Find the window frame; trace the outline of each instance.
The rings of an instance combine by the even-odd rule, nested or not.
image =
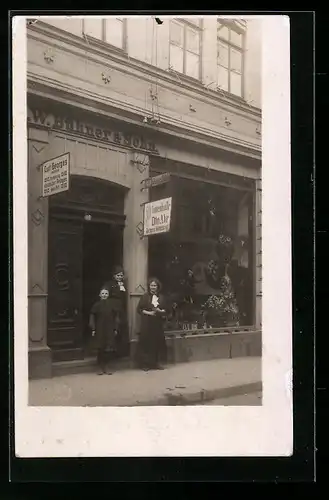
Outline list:
[[[127,37],[127,18],[122,18],[121,23],[122,21],[122,45],[123,46],[119,47],[110,43],[106,41],[106,23],[107,19],[104,18],[100,19],[101,23],[101,38],[97,38],[90,35],[85,31],[86,21],[83,17],[82,30],[83,35],[91,39],[93,42],[101,44],[103,46],[109,47],[114,50],[118,51],[122,53],[127,53],[128,44]],[[117,17],[115,18],[120,20]]]
[[[170,18],[169,39],[169,69],[188,79],[192,79],[194,81],[202,82],[202,45],[203,23],[203,19],[199,19],[199,26],[185,18]],[[188,52],[198,56],[199,60],[199,69],[197,78],[186,74],[186,53]],[[183,72],[179,71],[174,68],[171,63],[171,46],[178,47],[182,49],[183,53]],[[186,46],[187,44],[187,29],[191,29],[199,34],[199,53],[195,54],[194,52],[187,50]],[[171,35],[171,28],[172,22],[173,22],[183,27],[183,45],[182,47],[172,42]]]
[[[233,21],[224,20],[220,18],[217,21],[217,62],[216,67],[225,67],[218,63],[218,46],[220,42],[227,47],[228,51],[228,90],[223,90],[217,83],[217,90],[219,91],[226,92],[233,96],[237,98],[244,99],[245,97],[245,61],[246,33],[246,29],[238,25]],[[232,92],[231,91],[231,73],[234,72],[231,68],[231,50],[233,49],[241,54],[241,95],[238,95]],[[238,34],[242,36],[242,42],[240,46],[231,41],[231,30]],[[218,32],[219,25],[228,28],[229,32],[229,36],[228,40],[220,36]]]

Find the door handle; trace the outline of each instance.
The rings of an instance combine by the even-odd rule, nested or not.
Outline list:
[[[77,315],[78,315],[78,309],[74,309],[74,314]]]

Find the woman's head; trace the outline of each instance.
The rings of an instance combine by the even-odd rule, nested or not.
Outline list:
[[[155,293],[159,293],[161,289],[161,285],[160,281],[156,278],[150,278],[148,282],[148,287],[149,291],[153,294]]]
[[[109,296],[109,290],[105,288],[100,290],[99,296],[101,299],[102,300],[106,300]]]
[[[122,267],[120,266],[116,266],[113,271],[113,276],[115,280],[119,282],[123,281],[124,277],[124,271]]]

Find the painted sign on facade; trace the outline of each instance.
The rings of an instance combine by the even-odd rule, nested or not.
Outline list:
[[[146,151],[155,155],[159,154],[158,150],[154,142],[141,135],[121,131],[113,124],[109,124],[106,128],[100,125],[93,124],[82,121],[76,117],[72,116],[64,116],[57,114],[51,113],[32,107],[28,107],[28,113],[27,120],[30,125],[33,124],[37,126],[82,136],[89,139],[98,140],[106,143],[110,143],[134,149]]]
[[[172,201],[172,197],[146,203],[144,206],[144,236],[148,236],[168,232],[170,229],[171,217]]]
[[[70,156],[68,152],[58,157],[47,161],[42,165],[42,196],[45,197],[59,193],[65,191],[69,189]]]

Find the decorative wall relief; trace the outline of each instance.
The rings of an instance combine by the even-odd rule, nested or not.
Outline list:
[[[55,276],[56,281],[59,290],[64,291],[69,289],[69,285],[68,274],[69,272],[68,265],[64,263],[61,263],[56,265]]]
[[[143,236],[144,226],[143,222],[139,222],[136,227],[136,230],[139,236],[141,237]]]
[[[138,164],[137,167],[137,168],[141,174],[142,173],[146,170],[147,167],[146,166],[142,164]]]
[[[143,293],[145,292],[145,288],[140,284],[136,287],[135,291],[137,292],[141,292]]]
[[[131,162],[132,163],[136,166],[140,173],[143,173],[149,165],[150,164],[149,157],[148,155],[142,154],[135,154]]]
[[[226,116],[224,122],[226,126],[230,126],[231,124],[231,122]]]
[[[105,84],[109,84],[111,81],[111,77],[109,73],[107,72],[102,72],[101,76],[103,81]]]
[[[39,208],[32,212],[31,217],[32,222],[37,226],[38,226],[42,223],[44,219],[44,215],[40,209]]]
[[[46,146],[42,146],[38,149],[33,143],[33,146],[32,146],[35,151],[39,154],[40,153],[44,150]]]
[[[53,50],[51,49],[47,49],[44,53],[44,59],[47,64],[52,64],[54,61],[55,56]]]

